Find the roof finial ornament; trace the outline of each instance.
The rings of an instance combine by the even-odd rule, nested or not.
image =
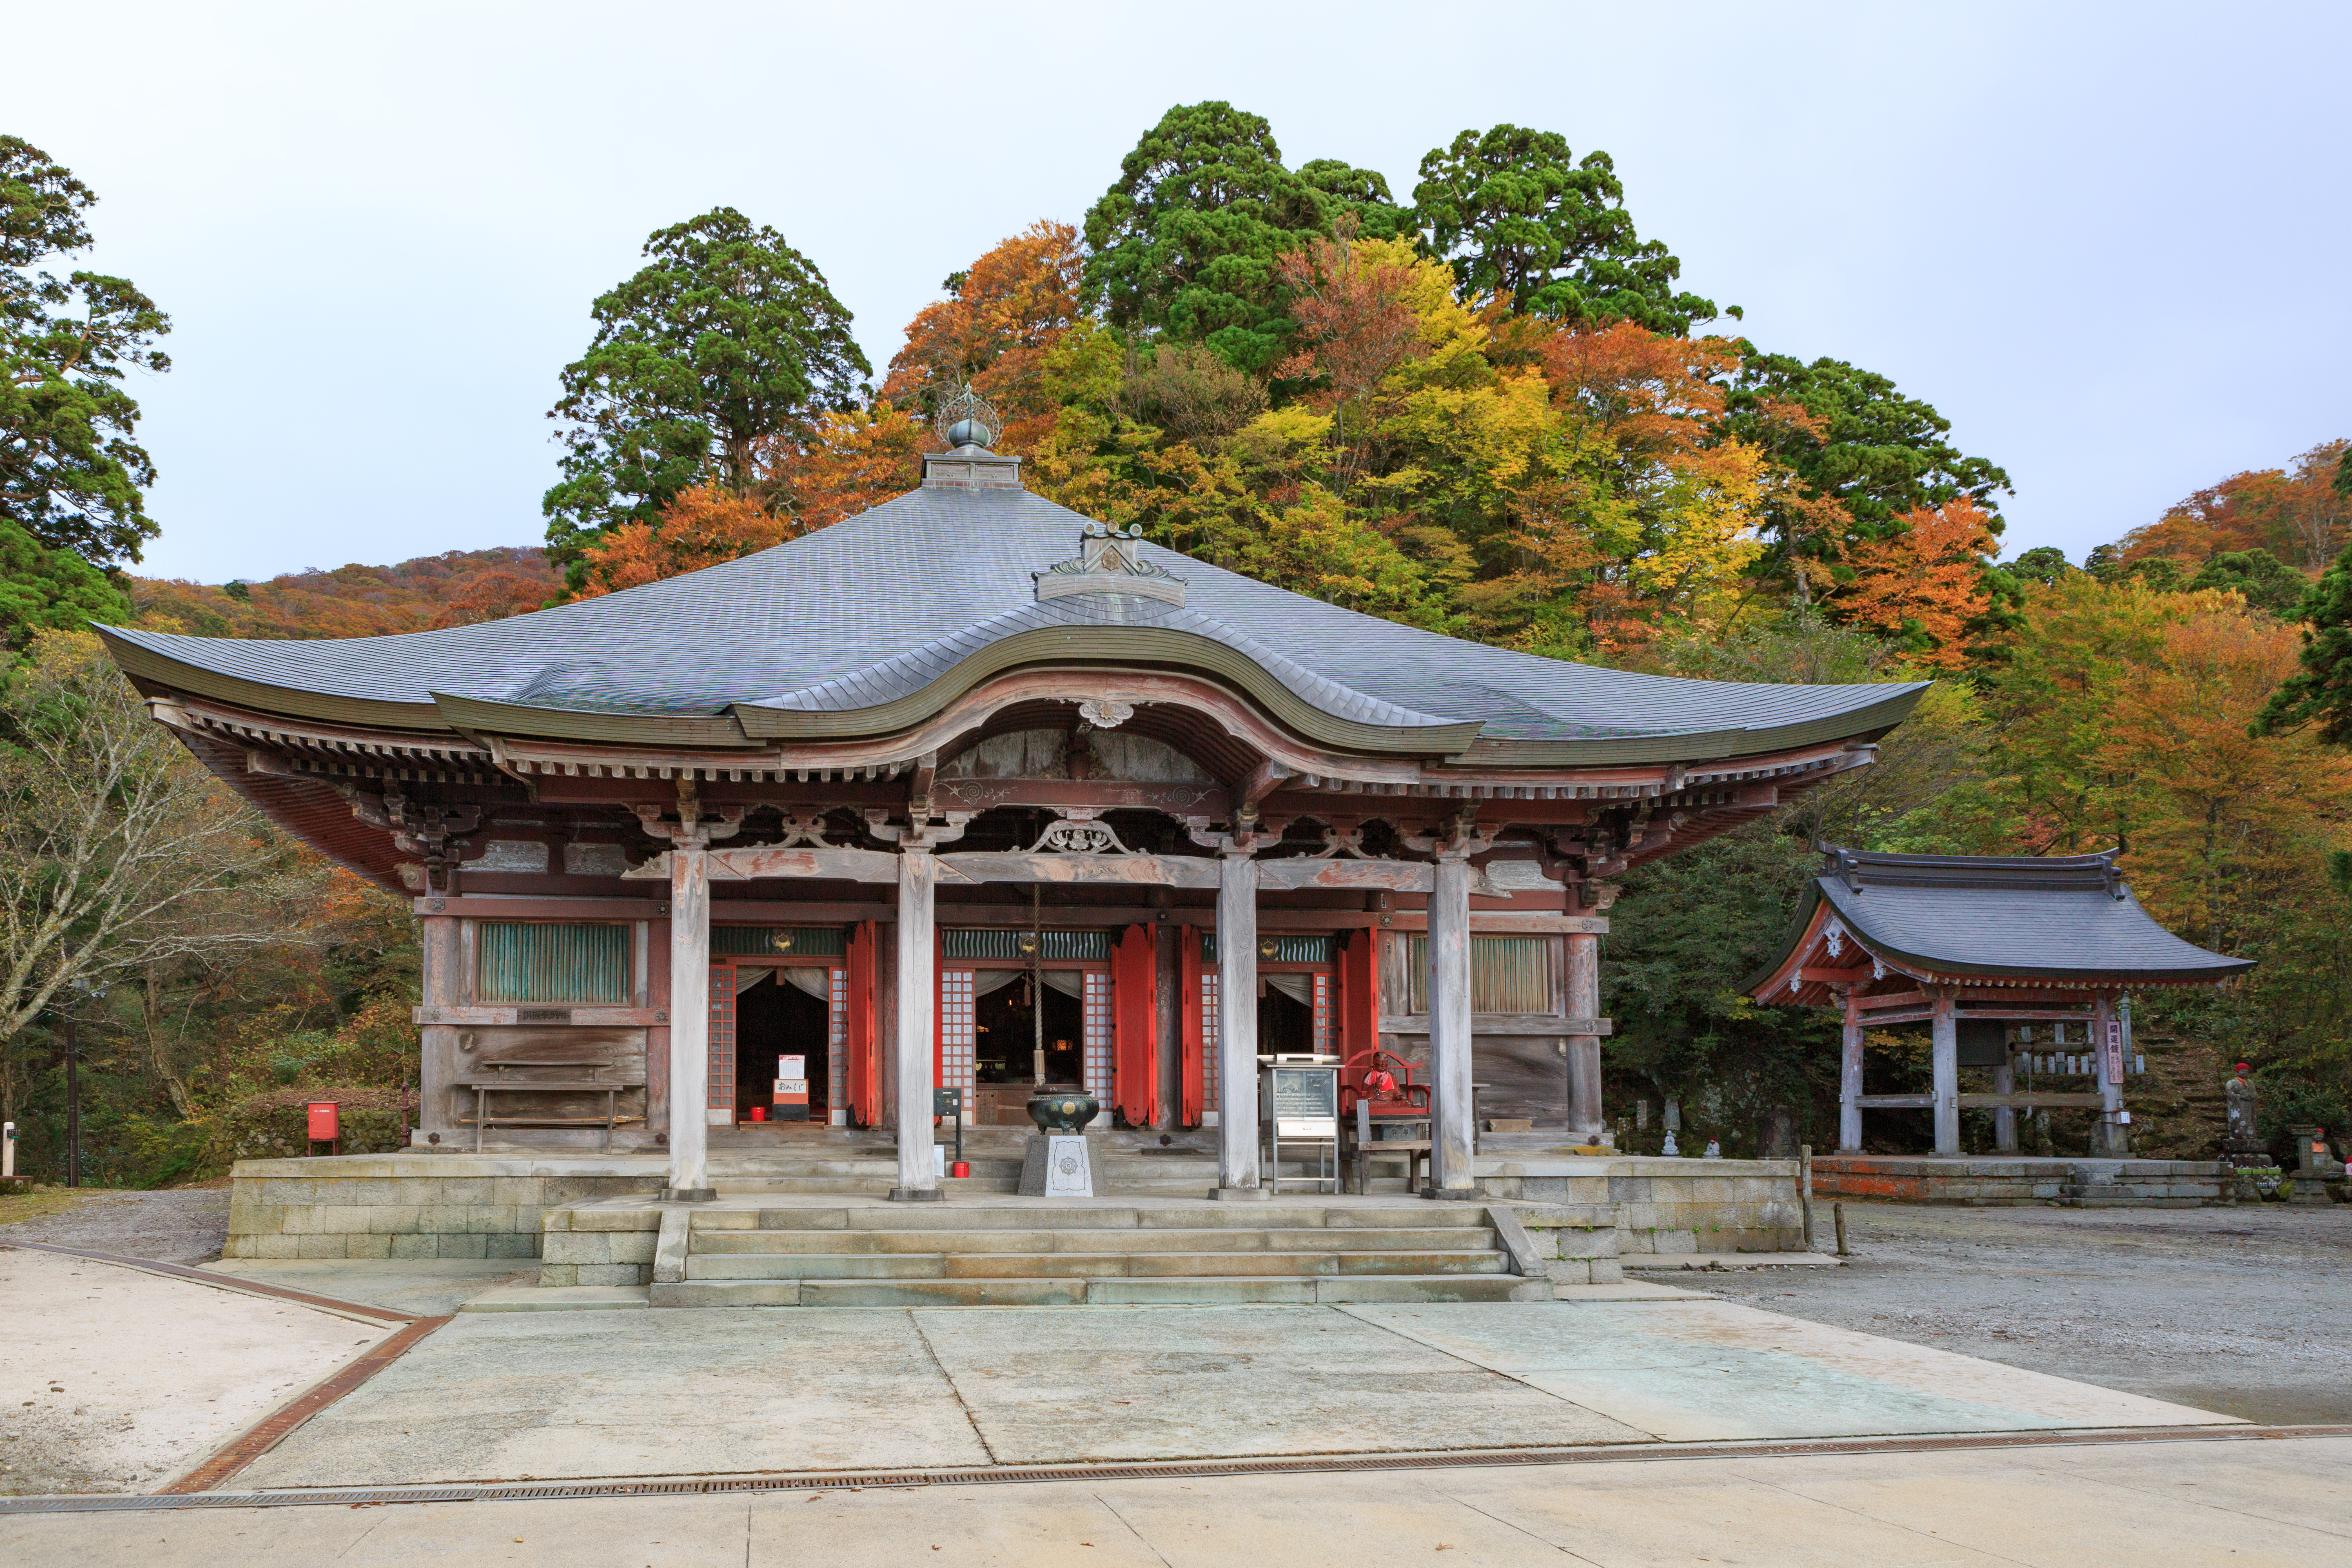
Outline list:
[[[967,384],[939,405],[933,421],[935,432],[950,448],[960,451],[968,448],[991,449],[1003,428],[1003,420],[996,409]]]

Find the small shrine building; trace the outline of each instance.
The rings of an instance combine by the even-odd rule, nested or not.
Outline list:
[[[2071,857],[1989,858],[1877,854],[1824,846],[1825,863],[1806,891],[1783,952],[1746,987],[1759,1002],[1838,1008],[1843,1018],[1838,1151],[1862,1153],[1864,1110],[1931,1110],[1936,1154],[1959,1155],[1961,1110],[1990,1109],[1999,1152],[2017,1152],[2017,1110],[2078,1108],[2097,1112],[2095,1153],[2126,1158],[2128,1118],[2122,1097],[2131,1066],[2127,993],[2216,984],[2251,970],[2253,961],[2227,958],[2193,945],[2161,927],[2136,900],[2109,853]],[[1864,1092],[1865,1032],[1923,1024],[1929,1026],[1932,1093],[1867,1095]],[[2084,1080],[2089,1087],[2019,1090],[2019,1077]],[[1989,1071],[1990,1092],[1961,1092],[1962,1068]]]
[[[985,426],[963,423],[912,491],[822,531],[689,575],[489,624],[348,641],[240,641],[101,628],[153,714],[247,800],[336,863],[414,900],[423,925],[419,1147],[470,1147],[488,1118],[509,1147],[666,1152],[669,1194],[707,1195],[709,1137],[765,1107],[779,1055],[804,1058],[814,1129],[769,1126],[780,1139],[835,1126],[896,1130],[899,1199],[934,1198],[933,1088],[962,1089],[974,1121],[1013,1123],[1037,1079],[1083,1086],[1130,1128],[1217,1127],[1220,1189],[1260,1187],[1255,1085],[1260,1053],[1335,1054],[1357,1085],[1381,1048],[1424,1064],[1433,1088],[1433,1191],[1470,1194],[1475,1115],[1538,1117],[1594,1141],[1604,1134],[1598,948],[1616,877],[1751,819],[1871,759],[1924,687],[1728,684],[1631,674],[1447,638],[1291,594],[1117,531],[1029,492]]]

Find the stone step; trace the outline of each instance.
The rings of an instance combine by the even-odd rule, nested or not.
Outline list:
[[[1321,1252],[1394,1250],[1455,1250],[1466,1247],[1495,1247],[1494,1232],[1486,1228],[1332,1226],[1254,1229],[1131,1228],[1108,1238],[1102,1230],[899,1230],[879,1231],[697,1228],[688,1233],[691,1255],[957,1253],[1034,1254],[1098,1253],[1113,1247],[1123,1252]]]
[[[1317,1253],[1248,1252],[1054,1254],[995,1253],[864,1254],[695,1254],[686,1260],[687,1279],[917,1279],[1229,1278],[1302,1279],[1339,1276],[1411,1276],[1497,1275],[1507,1272],[1507,1257],[1499,1251],[1465,1249]]]
[[[898,1185],[895,1166],[877,1173],[866,1175],[835,1174],[780,1179],[715,1176],[711,1178],[712,1190],[724,1195],[855,1195],[885,1196]],[[987,1173],[977,1171],[971,1177],[941,1179],[940,1186],[948,1193],[1012,1194],[1018,1191],[1020,1171],[1016,1165],[1008,1173]]]
[[[927,1230],[1099,1230],[1177,1229],[1251,1230],[1354,1228],[1401,1229],[1486,1229],[1485,1206],[1477,1204],[1421,1204],[1387,1206],[1307,1206],[1287,1201],[1176,1206],[1123,1203],[1094,1207],[1066,1207],[1036,1203],[999,1206],[951,1204],[834,1207],[816,1205],[752,1209],[730,1208],[697,1211],[690,1220],[694,1230],[922,1231]]]
[[[1550,1282],[1509,1275],[1475,1274],[1431,1276],[1327,1276],[1292,1279],[1264,1278],[970,1279],[697,1280],[649,1287],[652,1307],[869,1306],[876,1307],[1288,1303],[1543,1300],[1554,1299]]]

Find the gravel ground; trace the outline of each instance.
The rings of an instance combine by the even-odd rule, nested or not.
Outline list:
[[[2303,1208],[2272,1205],[2185,1210],[1979,1209],[1846,1202],[1852,1259],[1845,1268],[1702,1277],[1710,1293],[1817,1322],[1870,1332],[2268,1423],[2352,1423],[2352,1207]],[[1816,1206],[1816,1239],[1829,1247],[1830,1205]]]
[[[0,1225],[0,1244],[17,1239],[82,1248],[120,1256],[190,1265],[217,1260],[225,1246],[230,1194],[226,1187],[151,1191],[89,1190],[75,1195],[70,1207],[16,1224]]]

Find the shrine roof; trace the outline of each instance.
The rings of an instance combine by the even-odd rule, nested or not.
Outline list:
[[[100,627],[126,670],[143,680],[273,714],[406,730],[565,736],[592,741],[740,745],[890,732],[922,719],[997,670],[1040,662],[1196,668],[1243,689],[1298,731],[1340,748],[1477,757],[1499,765],[1578,765],[1739,756],[1881,733],[1910,711],[1925,683],[1851,685],[1738,684],[1641,675],[1471,643],[1349,611],[1142,542],[1122,544],[1171,597],[1093,587],[1046,597],[1037,579],[1076,554],[1091,520],[1013,485],[991,489],[929,483],[841,523],[731,563],[612,595],[478,626],[366,638],[266,642]]]
[[[2089,987],[2215,983],[2247,972],[2254,963],[2206,951],[2165,929],[2138,902],[2107,855],[2034,858],[1942,857],[1880,854],[1829,847],[1825,871],[1811,880],[1783,950],[1743,988],[1760,1000],[1835,1005],[1834,981],[1811,977],[1837,972],[1858,973],[1861,988],[1905,989],[1922,978]]]

